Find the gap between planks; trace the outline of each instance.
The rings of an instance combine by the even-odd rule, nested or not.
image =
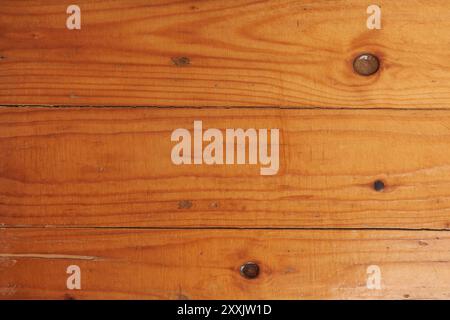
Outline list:
[[[450,228],[393,228],[385,227],[387,228],[353,227],[344,227],[340,228],[334,227],[225,227],[218,226],[204,227],[181,227],[159,226],[152,227],[144,226],[90,226],[58,225],[0,225],[0,230],[3,229],[89,229],[96,230],[94,229],[107,230],[259,230],[300,231],[340,231],[344,232],[353,231],[401,231],[408,232],[412,231],[435,232],[446,232],[450,231]]]
[[[219,110],[239,109],[246,110],[262,109],[263,110],[312,110],[353,111],[357,110],[378,111],[376,110],[385,111],[450,111],[450,107],[430,108],[420,108],[398,107],[394,108],[390,107],[331,107],[309,106],[301,106],[297,107],[289,106],[224,106],[158,106],[154,105],[142,106],[132,106],[128,105],[118,106],[110,106],[106,105],[102,106],[98,105],[29,105],[31,104],[17,105],[1,104],[0,108],[44,108],[67,109],[159,109],[204,110],[212,109]]]

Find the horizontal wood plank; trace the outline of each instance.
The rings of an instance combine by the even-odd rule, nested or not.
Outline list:
[[[447,0],[407,1],[378,0],[382,13],[382,30],[369,30],[366,26],[368,1],[362,0],[282,0],[255,1],[251,0],[210,1],[132,0],[100,1],[88,0],[76,1],[81,9],[81,30],[67,30],[66,25],[66,9],[71,2],[56,0],[2,0],[0,7],[0,104],[94,105],[117,106],[290,106],[390,108],[448,108],[450,101],[450,4]],[[375,53],[381,60],[380,73],[370,77],[361,77],[353,72],[352,63],[355,56],[367,52]]]
[[[8,226],[57,226],[231,227],[425,228],[448,229],[450,220],[450,141],[449,136],[450,112],[376,111],[287,110],[221,109],[216,110],[156,108],[0,108],[0,224]],[[171,132],[177,128],[193,129],[193,120],[203,120],[203,128],[258,128],[280,128],[280,167],[277,175],[261,176],[259,165],[174,165],[171,159],[171,151],[176,142],[171,142]],[[384,181],[385,189],[377,192],[373,184],[377,180]]]
[[[448,232],[399,231],[334,231],[264,230],[167,230],[39,229],[0,229],[0,299],[34,298],[47,299],[91,299],[108,298],[161,299],[333,299],[386,299],[425,298],[448,299],[450,292],[450,237]],[[66,272],[69,265],[78,265],[81,270],[81,290],[67,290],[66,281],[69,276]],[[367,289],[368,266],[378,266],[381,277],[381,289]],[[249,261],[257,263],[260,268],[260,275],[254,279],[245,279],[240,274],[240,266]]]

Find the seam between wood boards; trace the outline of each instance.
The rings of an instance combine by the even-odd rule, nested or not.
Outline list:
[[[255,110],[253,109],[280,110],[333,110],[348,111],[361,110],[374,111],[378,110],[387,111],[450,111],[450,107],[435,108],[431,108],[387,107],[329,107],[301,106],[297,107],[293,106],[155,106],[151,105],[143,106],[134,106],[124,105],[122,106],[116,105],[111,106],[103,105],[29,105],[31,104],[18,105],[0,104],[0,108],[43,108],[66,109],[145,109],[179,109],[183,110],[190,109],[216,109],[220,110],[229,109],[240,109]]]
[[[174,227],[166,226],[150,227],[128,226],[91,226],[55,225],[1,225],[0,230],[3,229],[69,229],[116,230],[196,230],[251,230],[294,231],[340,231],[344,232],[353,231],[402,231],[409,232],[414,231],[421,232],[449,232],[450,229],[442,228],[443,229],[435,228],[388,228],[379,227],[367,228],[363,227],[359,228],[352,228],[320,227],[222,227],[218,226],[204,227]]]

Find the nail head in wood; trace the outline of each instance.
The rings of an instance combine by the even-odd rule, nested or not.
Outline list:
[[[258,277],[260,270],[259,265],[253,262],[248,262],[244,264],[243,264],[240,269],[240,272],[243,277],[249,279],[253,279]]]
[[[365,53],[358,56],[354,59],[353,65],[354,71],[360,75],[365,76],[369,76],[374,74],[379,70],[380,62],[378,58],[378,57],[373,54],[367,53]]]
[[[380,180],[376,180],[373,185],[374,189],[374,190],[379,192],[383,191],[385,187],[384,182]]]

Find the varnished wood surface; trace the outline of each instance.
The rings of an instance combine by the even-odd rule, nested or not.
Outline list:
[[[448,232],[403,231],[378,231],[222,230],[122,230],[100,229],[0,229],[0,299],[32,298],[73,299],[102,298],[175,299],[338,299],[404,299],[429,298],[448,299],[450,291],[450,238]],[[81,290],[66,290],[66,268],[74,264],[81,268]],[[367,290],[367,267],[376,264],[381,270],[381,290]],[[248,280],[239,274],[240,265],[248,261],[257,262],[261,269],[259,278]]]
[[[226,109],[212,110],[193,109],[71,108],[0,108],[0,224],[8,226],[66,226],[215,227],[295,227],[448,229],[450,218],[450,195],[449,140],[450,113],[445,111],[367,111]],[[260,165],[174,165],[171,161],[171,132],[177,128],[193,129],[193,122],[202,119],[204,128],[280,128],[280,169],[276,176],[260,176]],[[386,188],[380,192],[374,191],[373,182],[383,180]]]
[[[366,7],[373,3],[361,0],[271,0],[189,1],[167,0],[80,0],[82,30],[66,30],[66,7],[73,2],[54,0],[1,0],[0,5],[0,299],[450,299],[450,109],[450,73],[450,4],[447,0],[397,1],[380,0],[382,30],[368,30]],[[260,165],[201,165],[177,166],[171,163],[171,132],[178,128],[193,129],[193,120],[203,120],[203,128],[278,128],[280,132],[280,169],[276,176],[260,176]],[[373,53],[381,61],[379,72],[369,77],[358,76],[352,69],[353,58],[362,53]],[[81,290],[68,290],[66,268],[72,264],[81,267]],[[381,269],[381,288],[373,291],[367,287],[367,267],[376,265]],[[251,260],[261,267],[260,277],[250,280],[239,275],[240,265]],[[376,180],[385,182],[384,190],[373,190]]]
[[[445,0],[414,1],[406,0],[376,2],[382,9],[382,30],[368,30],[366,25],[368,1],[282,0],[185,1],[159,0],[76,1],[81,9],[81,30],[66,30],[66,8],[71,2],[56,0],[29,0],[25,1],[3,0],[0,6],[0,104],[16,104],[136,106],[265,106],[371,108],[448,108],[450,100],[450,54],[449,50],[450,28],[450,3]],[[362,52],[372,52],[381,59],[381,72],[371,77],[360,77],[352,71],[352,59]]]

